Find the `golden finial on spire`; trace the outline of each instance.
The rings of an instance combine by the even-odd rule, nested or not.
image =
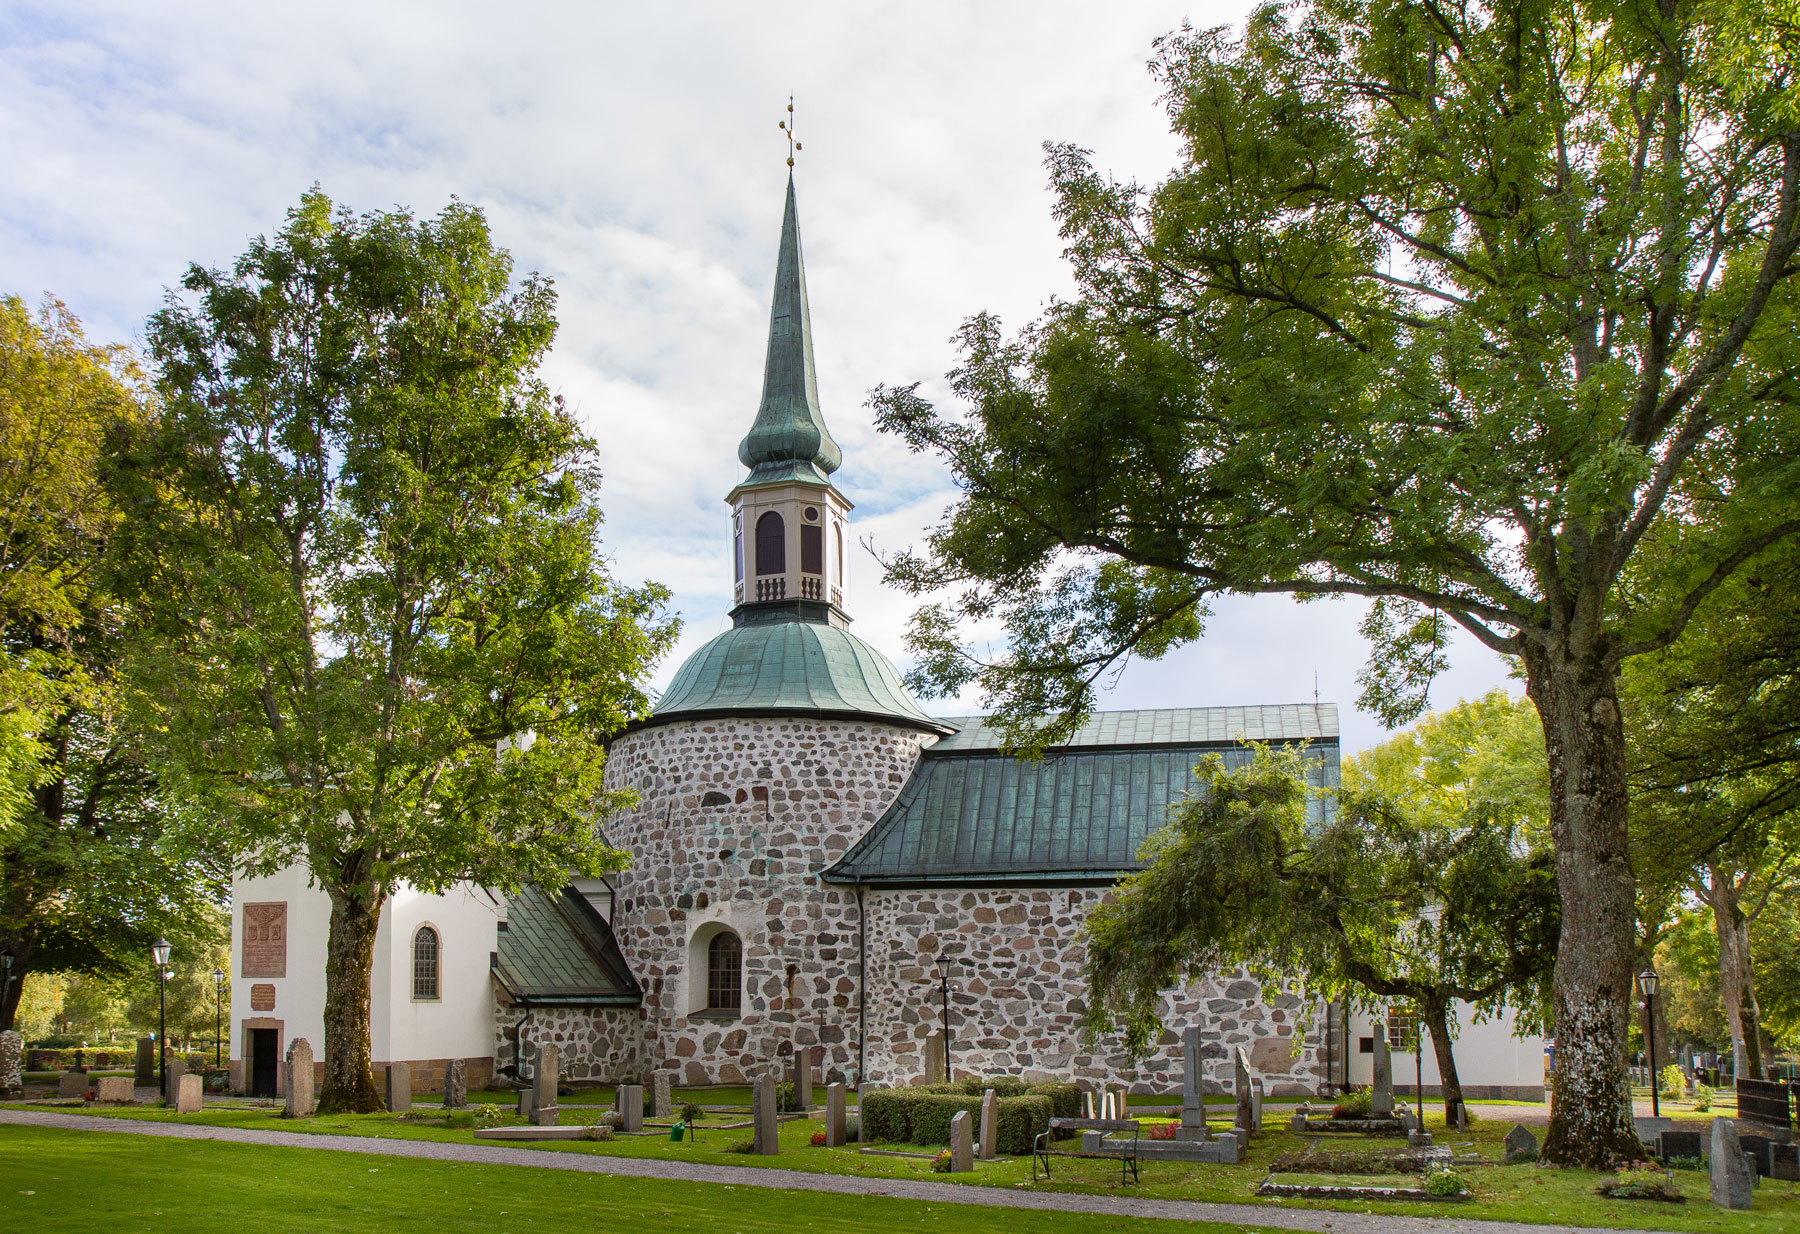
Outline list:
[[[791,169],[795,163],[794,154],[803,148],[801,144],[795,140],[793,115],[794,111],[793,96],[791,95],[787,107],[788,117],[779,123],[778,127],[784,131],[787,138],[789,149],[787,164]]]

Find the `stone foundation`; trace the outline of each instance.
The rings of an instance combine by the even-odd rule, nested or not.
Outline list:
[[[542,1007],[527,1009],[497,1006],[495,1057],[489,1061],[488,1081],[503,1068],[514,1063],[514,1027],[519,1025],[528,1067],[535,1061],[537,1045],[548,1043],[560,1047],[559,1079],[566,1081],[602,1083],[643,1082],[646,1074],[642,1028],[637,1008]],[[477,1085],[471,1069],[467,1086],[472,1090],[486,1085]]]

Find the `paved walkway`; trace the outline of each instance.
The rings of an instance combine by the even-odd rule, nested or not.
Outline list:
[[[912,1180],[881,1179],[756,1167],[741,1167],[541,1151],[483,1144],[324,1135],[132,1120],[0,1108],[0,1125],[19,1125],[299,1148],[478,1164],[510,1165],[629,1177],[856,1195],[871,1195],[929,1202],[1204,1222],[1339,1234],[1644,1234],[1649,1232],[1462,1219],[1413,1217],[1241,1204],[1159,1200],[1127,1196],[1039,1192]]]

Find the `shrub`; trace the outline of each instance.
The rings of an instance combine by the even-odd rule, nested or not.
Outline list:
[[[800,1112],[800,1107],[795,1084],[784,1081],[777,1084],[776,1105],[778,1112],[787,1113]]]
[[[1658,1074],[1658,1084],[1663,1095],[1672,1098],[1678,1098],[1684,1094],[1686,1089],[1686,1078],[1679,1065],[1672,1063],[1663,1068]]]
[[[1694,1096],[1694,1107],[1697,1112],[1705,1113],[1712,1109],[1714,1094],[1714,1089],[1704,1085],[1697,1085]]]
[[[756,1146],[753,1138],[729,1145],[724,1151],[728,1153],[749,1155],[755,1153]]]
[[[1454,1169],[1434,1162],[1426,1171],[1424,1181],[1424,1190],[1430,1195],[1443,1197],[1463,1194],[1466,1189],[1464,1178]]]
[[[1366,1087],[1360,1087],[1351,1090],[1340,1097],[1332,1112],[1332,1118],[1349,1119],[1363,1119],[1368,1117],[1372,1110],[1372,1091]]]
[[[989,1087],[995,1091],[997,1098],[1004,1098],[1026,1095],[1029,1087],[1022,1081],[1013,1077],[1000,1076],[987,1078],[979,1077],[966,1077],[955,1086],[956,1090],[966,1094],[981,1096]]]
[[[612,1126],[603,1122],[598,1122],[588,1127],[585,1138],[591,1141],[613,1141],[615,1133]]]
[[[1052,1117],[1065,1118],[1080,1117],[1082,1108],[1081,1090],[1072,1083],[1049,1082],[1030,1086],[1027,1090],[1027,1094],[1047,1097],[1051,1101]]]
[[[813,1133],[810,1140],[811,1145],[815,1147],[822,1147],[826,1145],[827,1137],[823,1131]]]
[[[1679,1203],[1685,1201],[1670,1175],[1645,1162],[1633,1162],[1618,1171],[1614,1181],[1596,1188],[1596,1193],[1607,1198],[1637,1198]]]
[[[1147,1139],[1158,1141],[1175,1140],[1178,1124],[1172,1122],[1156,1124],[1150,1126],[1146,1134]]]
[[[705,1118],[705,1110],[698,1103],[688,1102],[683,1104],[680,1113],[680,1120],[691,1126]]]
[[[1663,1164],[1667,1170],[1672,1171],[1678,1170],[1700,1172],[1706,1169],[1705,1160],[1700,1157],[1673,1156],[1665,1159]]]
[[[979,1121],[981,1098],[964,1094],[935,1092],[918,1088],[879,1090],[865,1094],[858,1112],[870,1140],[928,1145],[949,1143],[951,1118],[959,1111],[968,1111],[973,1121]],[[997,1099],[996,1149],[1011,1156],[1028,1154],[1035,1135],[1046,1129],[1054,1107],[1050,1098],[1040,1094]]]
[[[950,1173],[952,1168],[952,1153],[946,1149],[933,1160],[930,1170],[935,1173]]]
[[[605,1110],[598,1117],[598,1123],[614,1128],[622,1121],[620,1113],[615,1110]]]

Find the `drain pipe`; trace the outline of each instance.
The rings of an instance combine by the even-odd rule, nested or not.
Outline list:
[[[857,898],[859,943],[858,1020],[859,1068],[857,1077],[859,1086],[867,1082],[866,1031],[867,940],[864,900],[864,885],[860,881],[856,884]]]

